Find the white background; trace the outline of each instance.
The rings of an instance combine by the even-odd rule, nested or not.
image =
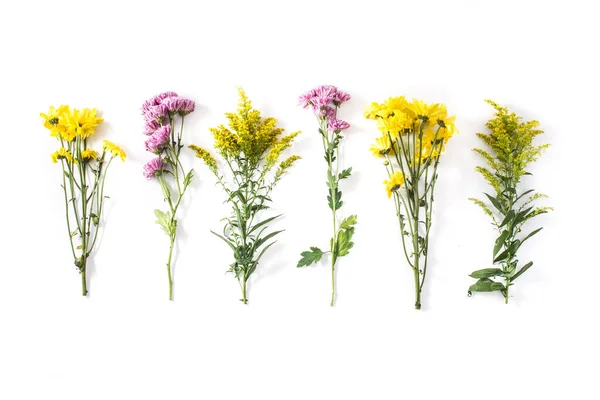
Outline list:
[[[598,399],[598,234],[596,160],[600,143],[598,125],[598,20],[591,1],[450,1],[272,2],[255,0],[196,2],[111,2],[21,1],[3,5],[0,20],[2,58],[0,79],[3,147],[0,289],[0,399],[255,399],[546,398]],[[141,103],[155,94],[169,89],[196,101],[197,109],[186,121],[185,141],[212,148],[209,128],[224,122],[223,113],[236,109],[236,86],[242,86],[264,116],[275,116],[287,131],[302,130],[294,151],[303,157],[275,190],[273,213],[286,215],[272,228],[286,229],[250,281],[249,306],[239,303],[239,288],[233,277],[224,274],[231,259],[230,249],[208,231],[219,228],[227,210],[213,176],[187,152],[183,164],[198,171],[183,209],[175,269],[175,301],[167,301],[166,259],[169,241],[154,222],[153,209],[163,206],[159,186],[142,178],[141,167],[151,156],[143,150]],[[486,217],[466,199],[488,189],[473,169],[481,160],[470,149],[480,144],[475,136],[492,114],[485,97],[504,104],[527,119],[539,119],[550,149],[530,170],[535,174],[523,184],[548,194],[555,210],[530,224],[546,228],[521,250],[521,259],[535,264],[513,287],[509,306],[498,293],[467,297],[470,271],[488,266],[495,233]],[[361,117],[366,104],[400,94],[447,104],[461,132],[451,140],[439,171],[428,275],[421,311],[415,311],[411,270],[395,253],[401,237],[383,188],[384,170],[367,150],[377,134],[375,124]],[[90,267],[88,299],[80,296],[80,280],[70,255],[64,219],[59,167],[48,157],[58,146],[44,129],[38,113],[62,104],[99,108],[106,121],[96,136],[122,145],[129,154],[126,163],[113,162],[105,191],[111,196],[102,239]],[[339,260],[337,306],[329,308],[329,268],[324,264],[300,270],[295,267],[300,252],[312,244],[326,247],[331,227],[325,197],[325,165],[313,115],[295,104],[299,94],[319,84],[333,84],[354,96],[338,114],[352,124],[343,145],[342,165],[356,172],[344,185],[343,215],[359,214],[352,254]]]

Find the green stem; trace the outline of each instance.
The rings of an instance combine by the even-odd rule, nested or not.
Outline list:
[[[245,274],[244,275],[241,283],[242,289],[242,296],[243,296],[242,301],[245,305],[246,304],[248,303],[247,296],[247,280]]]
[[[84,255],[82,255],[82,265],[80,270],[82,282],[82,296],[86,296],[87,294],[86,270],[87,264],[87,258],[84,253]]]
[[[175,234],[173,234],[170,239],[170,245],[168,258],[167,265],[168,278],[169,286],[169,300],[173,300],[173,283],[171,271],[171,262],[175,239]]]

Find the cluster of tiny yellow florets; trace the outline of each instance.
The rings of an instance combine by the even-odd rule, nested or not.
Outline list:
[[[202,159],[207,166],[213,173],[217,173],[217,163],[214,157],[206,150],[197,146],[193,144],[189,146],[189,148],[195,151],[196,155],[199,159]]]
[[[266,159],[267,168],[270,168],[275,165],[282,151],[291,146],[293,140],[299,132],[295,132],[279,139],[284,129],[276,127],[277,120],[273,118],[261,118],[260,111],[253,109],[250,101],[242,88],[238,89],[239,97],[238,109],[236,113],[226,113],[229,128],[222,125],[216,128],[211,128],[215,141],[214,146],[221,155],[227,159],[238,159],[242,158],[252,167],[256,167],[262,159],[265,153],[269,150]],[[201,153],[198,157],[203,158]]]
[[[473,149],[484,158],[492,170],[497,171],[517,182],[526,172],[525,168],[531,162],[537,160],[549,144],[537,146],[532,145],[534,138],[544,132],[538,128],[539,122],[534,120],[522,122],[520,117],[506,108],[490,100],[485,100],[496,110],[495,117],[488,121],[486,125],[491,132],[487,134],[481,133],[476,134],[493,150],[494,156],[483,149]],[[502,191],[499,178],[487,168],[477,166],[477,169],[499,194]]]

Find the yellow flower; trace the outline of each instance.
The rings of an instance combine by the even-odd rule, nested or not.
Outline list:
[[[447,115],[447,111],[445,105],[436,103],[429,105],[422,101],[423,100],[413,99],[413,101],[408,105],[408,109],[413,113],[413,118],[421,120],[425,122],[429,122],[431,125],[435,125],[439,119],[445,119]]]
[[[123,149],[120,148],[120,147],[113,143],[107,140],[104,140],[104,142],[103,149],[112,153],[112,157],[120,156],[118,157],[120,157],[123,162],[126,158],[126,154]]]
[[[402,113],[406,113],[406,109],[408,105],[408,103],[403,95],[399,97],[391,97],[381,104],[374,102],[365,111],[364,115],[366,119],[386,118],[399,112]]]
[[[66,159],[68,163],[74,162],[72,163],[77,163],[77,160],[73,158],[70,152],[63,147],[60,148],[60,149],[52,154],[51,153],[51,158],[53,163],[57,163],[58,160],[61,160]]]
[[[92,149],[87,149],[82,152],[82,158],[84,162],[87,162],[92,161],[97,159],[99,155],[98,152]]]
[[[399,190],[404,183],[405,181],[403,174],[400,172],[396,172],[390,175],[390,180],[386,180],[383,182],[386,186],[386,190],[387,192],[388,198],[391,198],[393,192]]]
[[[277,143],[272,147],[266,157],[266,163],[268,169],[275,165],[282,151],[283,151],[291,146],[294,139],[300,132],[295,132],[284,137]]]
[[[97,109],[85,108],[81,110],[75,109],[65,114],[66,119],[65,124],[68,135],[64,138],[71,141],[75,136],[80,135],[83,140],[93,135],[97,126],[104,121],[102,118],[97,117]]]
[[[370,149],[374,156],[379,158],[383,158],[384,156],[394,152],[396,146],[392,142],[387,134],[384,135],[376,139],[376,143],[371,146]]]
[[[217,172],[217,165],[216,161],[208,151],[193,144],[188,146],[191,149],[195,151],[197,157],[203,160],[207,166],[212,172],[216,174]]]
[[[62,105],[57,109],[50,105],[49,109],[48,114],[40,113],[40,115],[44,120],[44,127],[50,130],[52,136],[58,136],[62,132],[64,132],[65,128],[63,124],[64,118],[64,113],[68,111],[68,105]]]
[[[413,121],[408,114],[397,110],[394,114],[384,118],[377,119],[378,128],[381,132],[385,134],[390,133],[392,136],[397,137],[401,136],[407,129],[411,129],[413,125]]]

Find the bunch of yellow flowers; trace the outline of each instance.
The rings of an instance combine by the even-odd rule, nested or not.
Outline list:
[[[126,154],[120,147],[113,143],[105,140],[102,153],[88,147],[90,138],[96,133],[96,129],[103,119],[97,116],[97,109],[79,109],[71,108],[67,105],[62,105],[57,108],[50,106],[48,113],[39,113],[44,121],[44,126],[50,131],[50,135],[58,140],[61,147],[51,155],[52,162],[62,164],[62,186],[64,193],[66,216],[68,235],[75,264],[82,278],[82,295],[87,295],[86,271],[87,267],[87,262],[96,242],[104,204],[104,182],[109,165],[116,156],[125,161]],[[109,153],[111,158],[106,158]]]
[[[403,96],[390,98],[382,103],[373,103],[367,109],[364,114],[367,119],[375,120],[381,135],[369,149],[377,158],[383,158],[388,178],[384,183],[388,198],[393,198],[398,219],[405,255],[414,274],[416,298],[415,308],[421,309],[421,293],[426,275],[429,235],[432,218],[433,193],[438,175],[437,170],[440,158],[448,141],[457,131],[455,125],[455,116],[449,116],[445,105],[437,103],[429,104],[417,99],[409,101]]]

